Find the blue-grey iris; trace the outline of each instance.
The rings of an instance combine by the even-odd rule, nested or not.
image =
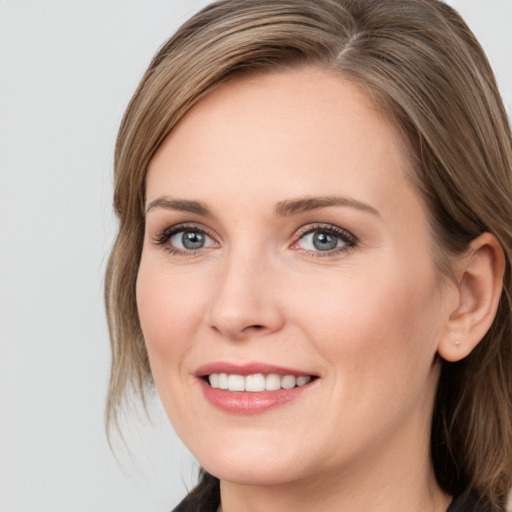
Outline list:
[[[338,241],[338,237],[324,232],[316,232],[313,237],[312,243],[315,248],[320,251],[328,251],[336,248]]]
[[[205,236],[203,233],[195,231],[185,231],[182,236],[182,242],[183,246],[187,249],[198,249],[203,247],[205,243]]]

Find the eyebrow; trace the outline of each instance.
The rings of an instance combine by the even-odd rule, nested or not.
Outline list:
[[[274,212],[276,216],[284,217],[293,215],[316,209],[334,206],[350,207],[379,216],[381,215],[376,209],[369,205],[351,198],[336,196],[308,197],[291,200],[287,200],[277,203]],[[170,210],[185,211],[208,217],[213,217],[211,210],[202,202],[191,200],[177,199],[173,199],[164,196],[156,199],[151,202],[146,209],[146,214],[151,210],[157,208],[161,208]]]
[[[178,199],[172,199],[168,197],[159,197],[150,203],[146,209],[146,215],[151,210],[157,208],[161,208],[170,210],[185,211],[208,217],[212,217],[213,215],[209,208],[203,203],[198,201]]]
[[[275,208],[275,214],[278,216],[289,216],[307,211],[325,207],[336,206],[350,207],[379,216],[380,218],[380,213],[373,207],[365,203],[359,201],[352,198],[336,196],[322,196],[320,197],[306,197],[293,200],[286,200],[278,203]]]

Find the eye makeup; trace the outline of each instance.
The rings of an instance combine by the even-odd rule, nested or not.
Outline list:
[[[313,223],[302,227],[294,235],[292,244],[288,247],[292,250],[301,251],[308,256],[319,257],[326,257],[338,255],[351,249],[357,245],[358,239],[349,231],[329,223]],[[194,256],[205,250],[215,249],[221,247],[214,235],[202,225],[187,222],[170,226],[157,232],[151,242],[156,246],[160,246],[171,254],[181,256]]]

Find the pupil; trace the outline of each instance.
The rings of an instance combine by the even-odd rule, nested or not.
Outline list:
[[[205,242],[204,237],[202,233],[191,231],[193,232],[184,232],[182,236],[182,242],[184,247],[188,249],[197,249],[203,247]]]
[[[331,250],[336,248],[337,244],[337,237],[328,233],[324,233],[320,232],[321,233],[315,233],[313,239],[313,244],[316,249],[322,251],[326,251]]]

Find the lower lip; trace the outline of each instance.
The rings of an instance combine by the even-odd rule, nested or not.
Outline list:
[[[252,392],[235,392],[213,388],[201,378],[201,387],[204,395],[209,402],[216,407],[224,411],[237,414],[248,415],[261,413],[273,408],[290,402],[297,399],[301,394],[312,386],[315,381],[309,383],[302,386],[289,389],[282,389],[274,391]]]

